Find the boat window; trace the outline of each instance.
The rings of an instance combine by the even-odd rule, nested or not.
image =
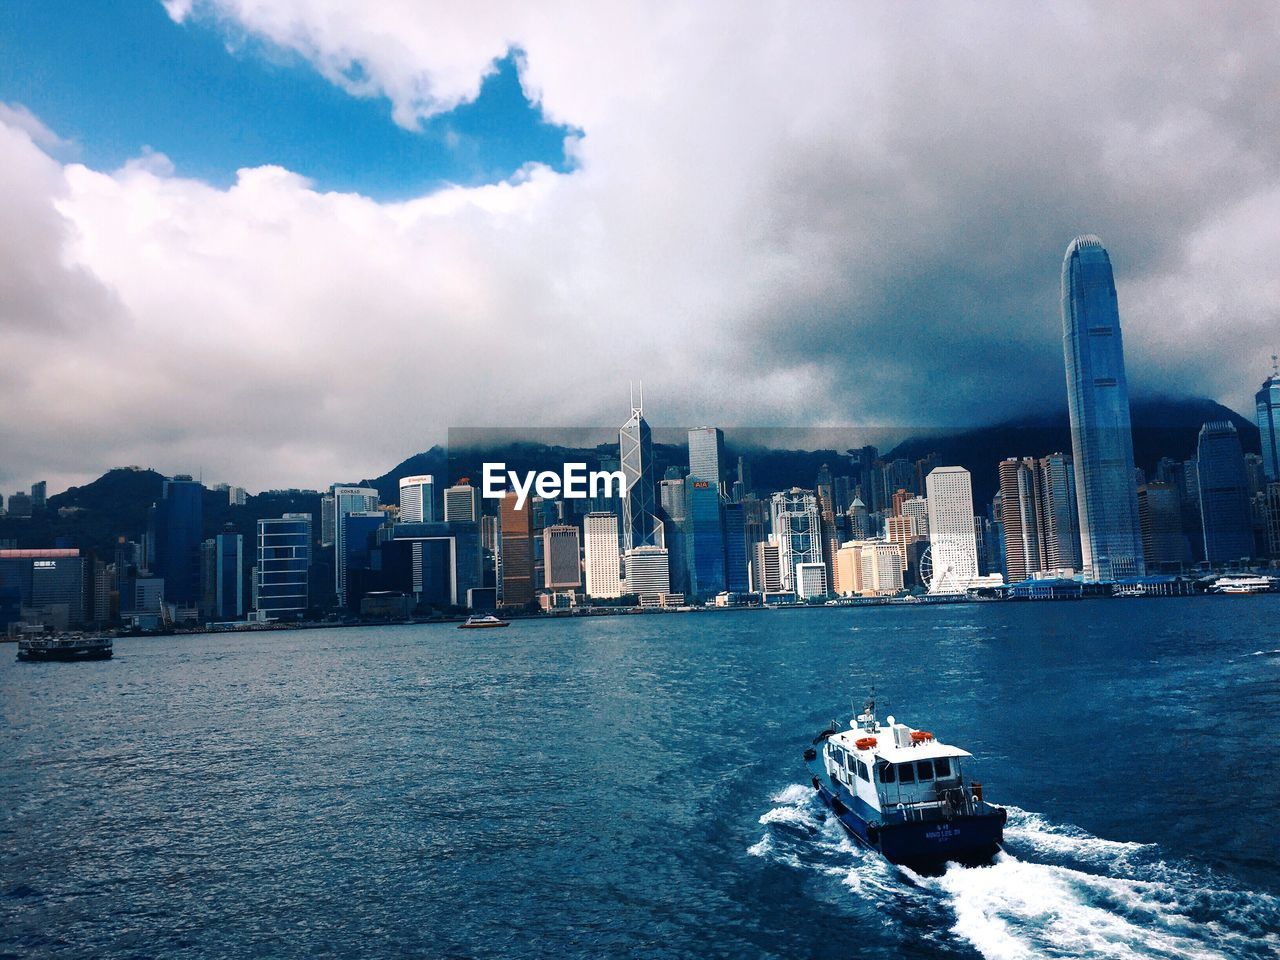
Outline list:
[[[950,762],[948,758],[937,758],[934,762],[936,771],[936,775],[938,779],[946,778],[951,776]]]
[[[934,777],[934,767],[932,761],[925,760],[917,762],[918,778],[921,781],[932,780]]]
[[[855,764],[858,762],[855,757],[851,754],[846,754],[846,764],[849,770],[851,771],[855,769]]]
[[[858,759],[857,764],[857,773],[860,778],[865,781],[870,782],[870,774],[869,769],[866,763]]]
[[[910,763],[897,764],[897,771],[899,782],[904,783],[914,783],[915,779],[914,766]]]
[[[878,777],[881,783],[891,783],[895,782],[894,766],[888,762],[882,761],[877,764]]]

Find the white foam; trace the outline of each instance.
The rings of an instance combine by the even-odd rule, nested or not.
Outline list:
[[[813,815],[803,809],[792,806],[783,806],[771,809],[759,818],[759,823],[763,825],[777,824],[811,830],[817,828],[817,822]]]
[[[777,794],[770,798],[770,803],[795,804],[810,800],[813,798],[815,792],[810,785],[800,784],[792,784],[785,788]]]
[[[772,842],[770,836],[766,833],[757,843],[748,848],[747,853],[752,856],[763,857],[769,854],[772,849]]]

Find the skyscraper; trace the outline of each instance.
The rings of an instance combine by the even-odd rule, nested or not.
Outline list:
[[[532,504],[527,502],[521,510],[516,508],[517,494],[507,491],[500,501],[499,547],[500,593],[499,604],[508,607],[521,607],[534,600],[534,566]]]
[[[164,481],[161,500],[154,507],[155,556],[152,570],[165,580],[165,601],[182,605],[194,605],[201,599],[201,553],[203,518],[203,485],[184,474]]]
[[[746,522],[746,511],[744,505],[740,503],[725,503],[722,509],[724,525],[726,590],[738,593],[744,593],[750,590],[750,582],[747,549]]]
[[[331,487],[333,526],[335,591],[338,605],[344,608],[347,604],[346,589],[348,548],[345,538],[343,519],[354,513],[369,513],[377,510],[379,498],[378,490],[370,487],[336,486]]]
[[[243,617],[245,612],[243,589],[244,576],[243,555],[243,538],[239,533],[225,532],[214,538],[215,550],[214,605],[212,612],[215,618],[224,621],[237,620]]]
[[[781,590],[797,590],[796,569],[799,563],[821,562],[823,557],[820,519],[816,495],[797,487],[786,491],[775,493],[771,499],[771,541],[779,547]]]
[[[624,585],[625,592],[639,596],[657,596],[670,594],[670,564],[667,549],[655,546],[640,546],[627,551],[624,556],[624,563],[626,574]]]
[[[1036,462],[1030,458],[1010,458],[1001,462],[998,467],[1005,543],[1007,581],[1011,584],[1021,582],[1042,569],[1040,531],[1037,519],[1038,507],[1038,473]]]
[[[643,415],[643,394],[638,406],[633,399],[630,418],[619,430],[620,461],[625,481],[625,488],[622,500],[622,544],[625,551],[640,546],[664,546],[662,524],[655,515],[656,507],[655,498],[656,492],[651,431]]]
[[[1045,456],[1038,461],[1039,488],[1038,492],[1038,516],[1041,527],[1040,536],[1043,555],[1044,569],[1068,568],[1079,571],[1081,564],[1080,533],[1074,468],[1071,458],[1060,452]]]
[[[1178,490],[1170,483],[1152,482],[1138,487],[1139,510],[1146,563],[1149,570],[1157,571],[1168,566],[1179,565],[1189,561],[1190,557],[1183,534],[1181,508]]]
[[[47,482],[42,480],[32,484],[30,493],[32,505],[35,509],[44,509],[47,501]]]
[[[585,588],[588,596],[596,598],[618,598],[621,594],[619,535],[618,517],[614,514],[606,512],[591,512],[584,519],[584,546]]]
[[[1263,383],[1255,397],[1258,423],[1260,434],[1264,472],[1267,480],[1271,482],[1280,481],[1280,366],[1275,355],[1272,355],[1273,372]]]
[[[1200,503],[1206,560],[1213,565],[1237,561],[1254,555],[1254,542],[1243,452],[1235,426],[1230,421],[1217,421],[1204,424],[1199,434],[1197,452]]]
[[[430,475],[418,475],[402,478],[399,482],[400,522],[409,523],[435,522],[436,518],[434,477]]]
[[[545,527],[543,531],[543,551],[546,589],[555,591],[580,589],[582,585],[582,572],[580,558],[580,537],[578,527],[570,525],[556,524]]]
[[[468,521],[478,522],[480,518],[480,505],[479,490],[465,479],[461,479],[456,485],[446,488],[444,492],[444,522]]]
[[[1062,270],[1062,309],[1065,367],[1082,544],[1082,562],[1086,578],[1106,581],[1145,573],[1136,494],[1130,412],[1114,278],[1108,253],[1096,236],[1080,236],[1067,247]]]
[[[694,597],[705,598],[712,597],[726,589],[724,534],[720,492],[714,480],[691,474],[686,481],[687,501],[685,549],[689,580],[689,591]]]
[[[259,519],[257,524],[256,605],[258,619],[264,621],[300,619],[309,607],[308,575],[310,566],[311,534],[311,515],[306,513],[287,513],[278,519]]]
[[[926,478],[932,572],[929,593],[963,593],[978,575],[977,549],[974,522],[971,476],[963,467],[936,467]]]
[[[723,432],[719,428],[709,427],[701,427],[688,430],[689,476],[698,478],[711,482],[719,492],[724,493],[723,488],[725,461]]]

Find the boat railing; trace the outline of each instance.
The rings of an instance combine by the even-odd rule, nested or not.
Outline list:
[[[886,813],[896,812],[903,821],[930,821],[958,816],[972,816],[991,812],[990,805],[974,796],[972,790],[966,787],[957,786],[941,789],[935,796],[920,800],[907,801],[881,795],[881,809]]]

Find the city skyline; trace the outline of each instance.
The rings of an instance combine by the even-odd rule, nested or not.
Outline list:
[[[310,6],[285,2],[274,17],[230,0],[172,0],[164,5],[104,2],[83,18],[39,18],[38,8],[6,10],[0,33],[25,54],[0,68],[0,218],[7,239],[0,265],[4,448],[0,489],[85,481],[85,465],[154,464],[164,471],[231,477],[250,487],[321,486],[354,463],[382,463],[442,441],[448,425],[587,422],[637,365],[623,338],[643,341],[649,385],[674,421],[789,426],[899,422],[972,426],[1057,407],[1054,265],[1066,240],[1088,228],[1106,237],[1119,270],[1134,397],[1178,389],[1248,409],[1277,312],[1269,277],[1277,214],[1276,132],[1250,118],[1266,115],[1274,59],[1258,39],[1279,14],[1264,4],[1239,21],[1170,33],[1154,10],[974,10],[959,18],[922,6],[905,22],[884,8],[827,6],[783,21],[752,5],[655,15],[640,26],[603,4],[567,33],[515,8],[478,23],[460,13],[374,6],[321,23]],[[994,37],[1001,55],[972,60],[955,33]],[[926,406],[915,402],[919,383],[948,383]],[[668,79],[655,89],[635,81],[654,69]],[[740,55],[767,35],[769,57]],[[1181,63],[1179,83],[1165,82],[1165,63]]]

